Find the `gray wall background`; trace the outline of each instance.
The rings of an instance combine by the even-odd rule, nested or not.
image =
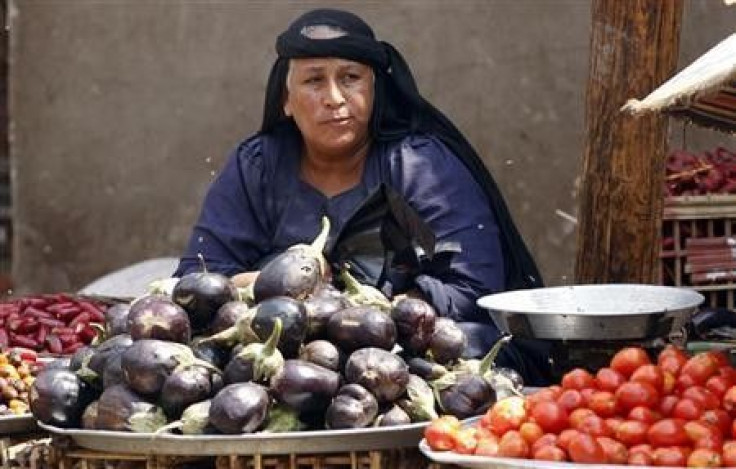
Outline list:
[[[474,144],[498,180],[517,221],[549,284],[571,283],[575,248],[575,225],[559,213],[576,216],[576,182],[583,146],[583,115],[590,31],[590,3],[586,0],[373,0],[369,1],[41,0],[9,0],[10,50],[10,129],[14,216],[13,275],[17,291],[72,291],[111,271],[153,257],[177,255],[182,250],[208,184],[232,147],[259,127],[267,73],[275,57],[274,40],[293,18],[312,7],[335,6],[353,10],[369,22],[379,37],[393,43],[410,63],[423,93],[450,116]],[[681,65],[685,65],[734,30],[736,7],[726,8],[720,0],[687,0],[682,34]],[[734,138],[709,131],[687,129],[687,147],[708,147],[722,142],[734,148]],[[673,144],[682,145],[682,125],[672,126]]]

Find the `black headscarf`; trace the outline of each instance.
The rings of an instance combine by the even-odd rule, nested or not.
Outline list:
[[[507,290],[542,287],[542,279],[537,267],[514,223],[498,187],[486,166],[466,139],[447,117],[421,96],[409,67],[399,52],[391,45],[383,41],[377,41],[371,28],[359,17],[349,12],[332,9],[317,9],[306,13],[298,18],[278,37],[276,45],[278,57],[271,71],[267,87],[262,127],[262,132],[269,132],[287,119],[283,111],[289,62],[290,58],[323,57],[336,57],[363,63],[372,66],[376,79],[375,99],[371,124],[372,137],[380,141],[396,140],[411,134],[424,133],[436,136],[466,165],[486,194],[499,226],[504,257]],[[324,31],[330,33],[324,38]]]

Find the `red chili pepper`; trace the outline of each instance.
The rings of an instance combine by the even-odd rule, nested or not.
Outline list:
[[[73,343],[79,342],[79,339],[77,335],[72,333],[73,334],[65,334],[59,335],[59,339],[61,342],[65,347]]]
[[[97,330],[88,325],[78,332],[78,336],[80,340],[86,344],[91,343],[97,335]]]
[[[23,319],[19,317],[16,317],[11,319],[9,318],[6,322],[6,326],[5,326],[8,331],[12,331],[14,332],[18,330],[21,325],[23,321]]]
[[[29,337],[17,334],[10,332],[8,333],[10,344],[29,348],[35,350],[39,345],[34,339]]]
[[[75,333],[74,329],[73,328],[65,327],[53,327],[50,332],[57,335],[74,335]]]
[[[74,354],[77,350],[85,345],[85,344],[78,342],[77,342],[64,347],[61,353],[65,355],[69,355]]]
[[[33,307],[40,308],[44,308],[50,304],[50,301],[42,297],[33,297],[28,299],[28,303]]]
[[[41,344],[45,343],[45,340],[48,333],[48,329],[45,325],[41,324],[37,330],[35,338],[37,342]]]
[[[74,328],[78,325],[81,324],[85,325],[90,322],[90,314],[87,312],[82,312],[77,315],[70,321],[68,323],[68,327]]]
[[[78,301],[77,303],[85,312],[89,313],[91,321],[99,323],[105,323],[105,316],[103,311],[99,307],[92,303],[87,301]]]
[[[1,328],[0,329],[0,351],[1,351],[5,350],[8,346],[9,344],[9,340],[8,335],[5,329]]]
[[[34,333],[38,330],[39,323],[37,319],[32,317],[28,317],[21,320],[21,323],[17,330],[21,333],[26,334],[30,333]]]
[[[66,325],[64,322],[57,319],[40,317],[42,318],[38,318],[39,323],[49,327],[50,328],[54,328],[65,327]]]
[[[54,315],[51,313],[33,306],[30,306],[25,309],[24,313],[26,316],[30,316],[38,318],[54,318]]]
[[[67,308],[57,310],[56,314],[57,318],[64,321],[68,323],[76,317],[80,313],[81,309],[76,306],[72,306]]]
[[[49,352],[56,354],[62,353],[63,348],[62,344],[58,336],[52,334],[48,334],[46,338],[46,342]]]

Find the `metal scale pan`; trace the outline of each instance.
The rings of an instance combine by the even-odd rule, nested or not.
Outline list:
[[[693,290],[685,288],[638,284],[603,284],[599,285],[577,285],[512,291],[484,296],[478,300],[478,305],[487,310],[499,330],[517,337],[556,340],[639,340],[659,337],[666,338],[671,334],[679,332],[704,300],[704,296]]]

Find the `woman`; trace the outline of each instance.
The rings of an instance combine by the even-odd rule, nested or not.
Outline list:
[[[270,73],[261,132],[240,144],[210,189],[186,252],[175,275],[200,270],[196,255],[202,252],[210,269],[229,275],[241,286],[253,282],[264,260],[297,243],[307,242],[317,235],[323,215],[329,216],[333,239],[364,200],[382,183],[396,190],[430,228],[439,242],[449,242],[461,248],[445,271],[419,272],[389,290],[395,294],[409,291],[430,301],[441,315],[458,320],[469,337],[468,356],[482,355],[498,337],[498,332],[475,302],[479,296],[501,290],[542,286],[539,273],[511,219],[498,188],[479,157],[453,124],[419,94],[409,67],[391,45],[376,40],[370,27],[354,14],[338,10],[322,9],[308,12],[293,22],[277,41],[278,58]],[[504,359],[533,381],[544,366],[512,346]]]

